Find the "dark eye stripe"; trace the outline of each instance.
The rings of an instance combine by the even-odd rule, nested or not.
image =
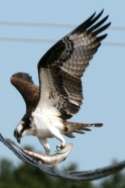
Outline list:
[[[30,124],[31,124],[32,119],[28,117],[24,117],[26,118],[22,121],[22,127],[21,134],[27,129],[31,128]]]

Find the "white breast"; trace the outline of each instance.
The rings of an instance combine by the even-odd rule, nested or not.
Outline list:
[[[40,98],[39,102],[35,110],[32,114],[33,120],[33,126],[36,130],[38,136],[44,138],[48,137],[52,137],[54,133],[54,130],[58,132],[59,132],[58,130],[61,130],[63,129],[63,123],[60,117],[60,113],[56,108],[54,104],[55,104],[52,98],[49,97],[52,90],[51,88],[54,88],[53,83],[51,76],[52,75],[48,72],[51,70],[47,69],[44,69],[44,67],[41,71],[40,76],[41,81],[42,79]]]
[[[41,109],[38,107],[36,109],[32,114],[33,119],[33,123],[32,125],[35,130],[36,134],[36,136],[40,137],[41,138],[53,137],[53,135],[50,129],[52,129],[52,127],[55,127],[60,130],[63,130],[63,125],[62,121],[59,117],[59,115],[57,111],[54,107],[50,107],[50,106],[48,107],[44,105],[43,106]]]

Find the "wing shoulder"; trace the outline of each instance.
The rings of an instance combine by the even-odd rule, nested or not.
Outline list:
[[[29,74],[22,72],[18,72],[11,76],[10,80],[11,82],[19,92],[22,96],[25,102],[27,109],[28,110],[36,107],[37,104],[39,99],[39,87],[34,84],[32,78]]]

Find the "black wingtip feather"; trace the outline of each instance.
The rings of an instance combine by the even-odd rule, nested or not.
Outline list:
[[[98,20],[102,15],[104,11],[104,9],[98,13],[92,20],[92,24]]]
[[[107,29],[111,24],[110,22],[106,24],[95,31],[94,32],[95,35],[97,35]]]
[[[104,40],[107,36],[107,34],[104,34],[98,37],[98,41],[100,41]]]
[[[89,31],[87,32],[92,32],[97,29],[97,31],[96,30],[95,33],[96,31],[97,33],[99,29],[99,33],[100,31],[101,33],[101,28],[104,30],[108,27],[110,27],[108,26],[112,23],[109,23],[104,26],[101,25],[104,23],[105,23],[109,16],[109,15],[106,16],[99,21],[98,21],[99,19],[102,15],[104,13],[104,9],[102,9],[97,15],[95,11],[86,21],[85,21],[79,26],[74,30],[71,32],[72,34],[76,33],[80,33],[84,31],[85,30]],[[97,27],[101,27],[99,26],[103,26],[100,28]],[[97,20],[98,22],[96,23]]]
[[[101,26],[105,21],[106,23],[106,19],[107,20],[109,16],[108,15],[106,16],[94,25],[88,29],[88,32],[91,32],[95,30]]]
[[[95,17],[92,17],[89,21],[89,23],[84,26],[85,21],[83,24],[83,28],[86,29],[90,29],[88,28],[92,26],[92,24],[93,24],[101,17],[104,11],[103,9],[102,11],[97,14],[97,16],[95,13]]]
[[[93,14],[80,25],[76,28],[74,28],[76,29],[72,31],[72,34],[79,32],[82,32],[83,30],[84,29],[90,25],[92,19],[95,17],[96,13],[95,11]]]

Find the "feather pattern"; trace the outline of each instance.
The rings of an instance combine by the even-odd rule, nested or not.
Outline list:
[[[101,44],[101,41],[108,35],[101,33],[109,27],[110,23],[106,23],[108,16],[102,18],[103,10],[98,14],[95,13],[91,16],[83,23],[59,41],[51,48],[48,51],[40,60],[38,64],[38,68],[40,87],[40,99],[38,104],[39,108],[44,100],[50,105],[54,107],[60,112],[60,116],[64,119],[68,119],[78,112],[82,103],[83,98],[82,93],[82,89],[81,78],[85,70],[93,56],[96,52],[98,48]]]
[[[39,87],[34,84],[30,75],[26,73],[22,72],[18,72],[20,73],[15,73],[15,74],[11,76],[11,82],[17,89],[23,97],[25,102],[27,106],[28,117],[30,117],[29,116],[33,109],[34,110],[37,105],[39,98]],[[74,138],[75,137],[73,133],[78,133],[82,134],[86,132],[91,130],[91,128],[96,127],[100,127],[103,125],[99,123],[91,123],[93,124],[87,123],[80,123],[76,122],[64,121],[64,134],[69,137],[72,138]],[[27,112],[23,117],[22,121],[29,121],[29,120],[27,117]],[[28,123],[26,123],[25,125],[26,127]],[[24,128],[25,130],[25,127]]]

